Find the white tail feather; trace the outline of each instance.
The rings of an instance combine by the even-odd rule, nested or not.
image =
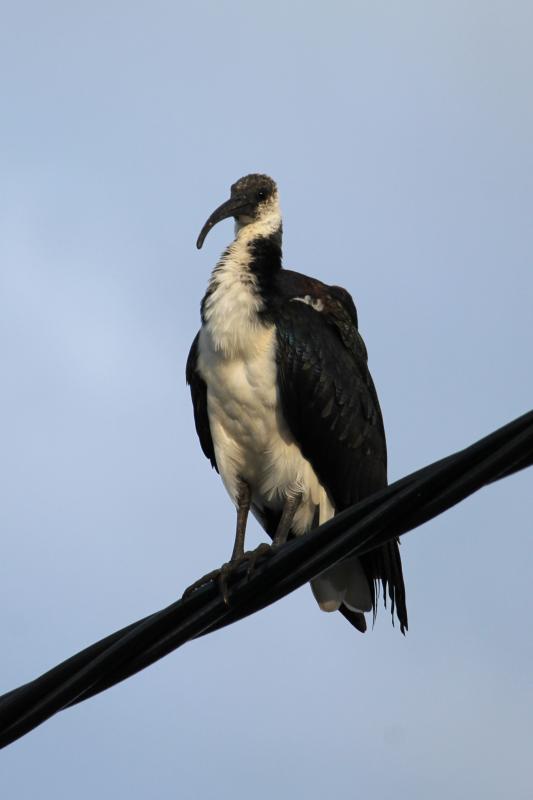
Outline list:
[[[343,603],[353,611],[370,611],[372,606],[370,588],[358,558],[352,557],[344,560],[325,571],[311,581],[311,587],[315,598],[321,609],[327,612],[336,611]]]

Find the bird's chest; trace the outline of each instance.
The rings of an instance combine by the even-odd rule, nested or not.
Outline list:
[[[275,326],[261,328],[250,334],[248,341],[230,354],[216,348],[207,325],[200,333],[198,369],[207,386],[207,398],[209,423],[219,470],[230,495],[235,499],[239,478],[247,481],[259,497],[268,493],[267,485],[279,459],[284,460],[281,452],[292,446],[279,406],[275,352]]]

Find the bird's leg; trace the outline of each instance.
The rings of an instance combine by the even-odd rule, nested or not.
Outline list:
[[[301,493],[296,494],[290,494],[286,499],[283,508],[282,514],[274,536],[272,546],[277,548],[286,542],[297,510],[300,504],[302,497]]]
[[[244,544],[247,521],[251,503],[251,490],[247,483],[241,479],[239,486],[237,501],[237,520],[234,546],[230,561],[224,564],[219,568],[207,574],[186,589],[183,596],[187,597],[197,589],[213,580],[217,580],[221,594],[225,603],[229,606],[229,581],[233,573],[244,559],[248,562],[247,576],[250,577],[255,570],[258,559],[263,556],[271,554],[286,542],[297,510],[300,504],[302,497],[301,493],[291,494],[285,500],[281,516],[271,544],[262,543],[252,551],[244,552]]]
[[[251,493],[249,485],[241,479],[237,499],[237,520],[234,546],[230,562],[238,561],[242,559],[244,555],[244,544],[247,521],[251,503]]]
[[[247,574],[249,578],[254,571],[258,558],[264,555],[270,554],[286,542],[294,519],[295,514],[300,504],[302,495],[300,493],[289,495],[286,499],[283,507],[282,514],[272,541],[271,547],[265,543],[261,544],[255,550],[245,554],[249,562]]]
[[[229,597],[228,580],[232,573],[245,556],[244,551],[244,545],[247,521],[251,503],[251,491],[249,485],[241,479],[239,486],[237,498],[237,519],[234,545],[230,561],[220,567],[218,578],[219,587],[225,603],[229,606]]]
[[[229,604],[228,580],[231,574],[244,558],[244,544],[247,521],[251,502],[251,490],[247,483],[241,479],[239,483],[237,499],[237,520],[235,538],[233,550],[230,561],[224,564],[219,568],[208,573],[188,587],[183,594],[184,598],[188,597],[197,589],[213,580],[217,579],[225,603]]]

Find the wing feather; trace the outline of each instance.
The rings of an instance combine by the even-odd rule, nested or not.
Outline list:
[[[287,299],[279,305],[276,318],[277,334],[278,381],[282,407],[287,422],[304,455],[331,496],[337,511],[343,510],[387,485],[387,463],[386,442],[381,412],[375,388],[367,366],[367,350],[357,328],[357,318],[353,301],[345,290],[319,284],[323,310],[319,311],[308,304]],[[377,584],[382,583],[386,603],[387,592],[391,600],[392,612],[396,611],[402,631],[407,628],[405,593],[398,543],[392,542],[360,558],[371,587],[374,611],[376,607]]]
[[[192,343],[187,361],[186,368],[186,379],[187,383],[190,387],[196,429],[202,449],[205,455],[210,461],[213,467],[218,471],[210,428],[207,407],[207,386],[197,370],[199,332]]]

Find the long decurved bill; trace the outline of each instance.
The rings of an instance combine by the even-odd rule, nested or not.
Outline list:
[[[210,216],[204,225],[198,237],[196,245],[198,249],[201,249],[205,239],[210,230],[219,222],[224,219],[237,216],[245,212],[246,204],[246,200],[242,197],[233,197],[228,200],[217,208]]]

